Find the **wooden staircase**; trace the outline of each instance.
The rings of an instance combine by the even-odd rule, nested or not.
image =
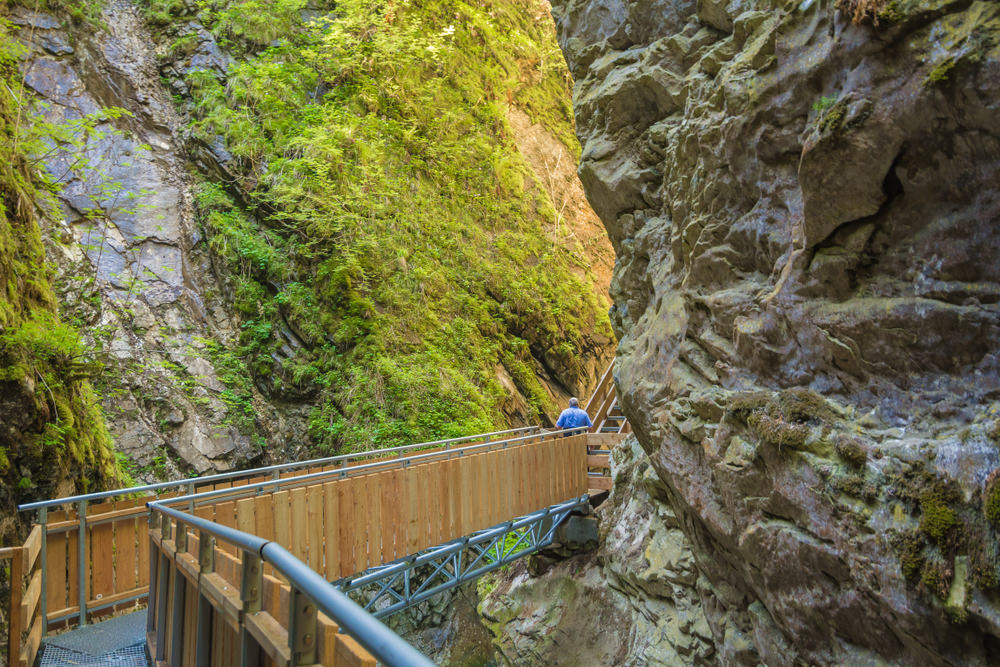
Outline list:
[[[586,411],[592,418],[594,425],[593,431],[587,435],[588,486],[592,495],[600,491],[609,491],[612,487],[612,479],[610,473],[610,450],[631,432],[631,428],[617,400],[613,376],[614,361],[611,362],[587,404]]]

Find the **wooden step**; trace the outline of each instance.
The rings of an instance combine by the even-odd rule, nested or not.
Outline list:
[[[588,433],[586,437],[587,447],[593,449],[611,449],[625,437],[624,434],[617,433]]]
[[[613,485],[613,479],[610,477],[599,477],[593,476],[588,478],[588,486],[592,494],[599,490],[610,491]]]

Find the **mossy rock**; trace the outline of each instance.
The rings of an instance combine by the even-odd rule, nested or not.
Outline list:
[[[795,424],[760,413],[752,413],[747,419],[747,423],[763,442],[782,448],[803,450],[811,432],[808,427],[800,424]]]
[[[995,528],[1000,528],[1000,468],[992,472],[988,478],[983,500],[983,513],[988,522]]]
[[[868,456],[867,451],[861,441],[856,438],[842,436],[837,439],[835,446],[835,450],[838,456],[853,467],[858,468],[862,467],[867,462]]]
[[[936,542],[940,547],[945,548],[952,544],[956,531],[961,524],[952,505],[958,501],[957,492],[941,483],[924,491],[920,497],[920,507],[921,511],[920,530]]]
[[[909,582],[916,582],[919,578],[923,569],[926,559],[924,555],[924,538],[917,532],[911,532],[903,536],[899,539],[900,563],[903,575]]]
[[[823,422],[828,423],[836,421],[838,416],[824,397],[810,389],[798,387],[784,390],[779,394],[778,406],[782,414],[790,421],[811,422]]]

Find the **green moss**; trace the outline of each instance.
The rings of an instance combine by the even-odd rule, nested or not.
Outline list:
[[[784,390],[779,394],[778,407],[782,414],[790,421],[811,422],[832,422],[838,417],[825,399],[815,391],[805,388],[798,387]]]
[[[948,563],[938,560],[926,560],[921,573],[921,583],[925,589],[935,597],[941,600],[946,599],[949,593],[953,576],[953,571],[951,567]]]
[[[858,439],[841,435],[837,440],[835,444],[835,449],[838,456],[850,465],[857,468],[863,467],[867,460],[868,456],[867,451],[864,446]]]
[[[864,495],[865,483],[864,479],[861,475],[853,474],[848,475],[839,475],[833,478],[831,484],[837,490],[848,495],[859,498]]]
[[[900,559],[901,569],[904,576],[908,581],[913,582],[917,581],[920,576],[925,564],[924,549],[924,540],[919,533],[914,532],[903,536],[900,546]]]
[[[730,395],[727,406],[730,412],[739,418],[744,420],[752,413],[758,411],[769,411],[773,409],[774,403],[769,393],[765,392],[748,392]]]
[[[991,525],[1000,529],[1000,481],[994,481],[987,489],[983,502],[983,509],[984,515]]]
[[[761,413],[752,413],[747,419],[748,424],[763,442],[776,446],[780,449],[786,447],[793,449],[803,449],[811,431],[807,426],[785,422]]]
[[[904,9],[900,0],[892,0],[879,10],[876,15],[877,19],[880,24],[888,24],[901,22],[906,18],[907,14]]]
[[[846,113],[846,109],[843,105],[831,107],[821,118],[819,124],[820,131],[824,133],[831,133],[836,131],[843,126]]]
[[[0,17],[0,135],[6,138],[0,145],[0,398],[0,424],[0,447],[1,507],[10,508],[14,503],[47,495],[69,480],[81,491],[117,482],[119,473],[111,441],[88,378],[101,370],[92,350],[82,342],[77,331],[60,319],[44,250],[37,212],[54,206],[50,193],[53,187],[33,167],[25,152],[65,133],[33,116],[19,103],[23,85],[18,66],[24,50],[14,39],[13,28]],[[91,12],[97,3],[75,3],[77,12]],[[51,2],[41,8],[65,5]]]
[[[924,491],[920,497],[920,508],[921,512],[920,525],[920,530],[927,535],[943,548],[947,547],[953,538],[959,523],[956,513],[949,504],[956,502],[956,493],[945,487],[940,485]]]
[[[335,15],[321,26],[300,21],[301,0],[219,0],[203,7],[200,18],[237,56],[224,78],[203,70],[189,73],[191,134],[207,143],[222,141],[233,156],[234,183],[202,183],[196,204],[209,246],[227,283],[226,295],[241,321],[236,344],[213,350],[212,361],[229,390],[222,396],[242,431],[254,432],[253,392],[305,399],[315,407],[308,421],[314,446],[323,450],[368,448],[491,430],[507,424],[508,377],[528,402],[532,420],[544,421],[557,408],[539,378],[543,370],[568,386],[585,382],[585,351],[612,337],[605,299],[589,269],[589,252],[567,234],[544,181],[519,152],[507,110],[511,103],[577,154],[570,104],[570,84],[545,3],[435,1],[430,3],[337,2]],[[150,7],[168,40],[186,35],[187,11],[171,0],[155,0]],[[332,3],[311,3],[311,8],[332,8]],[[290,335],[304,345],[288,346]]]
[[[936,64],[934,68],[929,72],[924,81],[924,85],[930,85],[943,82],[948,80],[949,74],[956,64],[956,58],[950,57]]]

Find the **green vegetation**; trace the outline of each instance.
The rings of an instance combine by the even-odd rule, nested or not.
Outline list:
[[[731,414],[745,423],[760,441],[775,446],[779,449],[814,450],[821,452],[831,448],[824,438],[810,439],[813,434],[813,427],[824,427],[837,419],[837,414],[826,400],[816,392],[805,388],[789,388],[773,395],[768,392],[755,392],[736,394],[730,397],[728,407]]]
[[[966,618],[966,590],[974,586],[984,591],[995,590],[1000,584],[1000,536],[990,518],[989,508],[993,492],[995,475],[988,478],[981,508],[978,502],[966,502],[955,484],[941,479],[924,467],[917,464],[891,479],[892,493],[912,515],[919,512],[919,528],[894,536],[893,542],[899,555],[901,570],[905,578],[919,590],[926,592],[948,620],[954,623],[962,623]]]
[[[984,514],[987,520],[996,528],[1000,528],[1000,483],[996,482],[997,478],[995,472],[992,484],[988,484],[983,504]]]
[[[47,142],[58,142],[69,129],[50,126],[30,115],[18,67],[24,49],[13,39],[13,26],[0,19],[0,154],[0,406],[0,423],[0,479],[4,480],[0,501],[5,508],[29,496],[45,495],[66,479],[75,481],[79,492],[116,482],[120,475],[110,440],[88,379],[98,367],[91,351],[82,343],[76,330],[59,320],[36,212],[49,206],[54,185],[35,170],[33,159]]]
[[[612,339],[605,304],[597,297],[584,252],[554,236],[555,205],[516,148],[505,113],[512,102],[576,152],[567,76],[544,4],[442,0],[420,5],[369,0],[347,0],[309,22],[301,19],[304,0],[202,0],[197,16],[237,58],[223,81],[215,72],[196,70],[187,75],[193,136],[206,145],[223,142],[236,182],[224,185],[205,177],[196,200],[209,245],[227,274],[227,295],[241,322],[241,336],[233,349],[214,348],[211,359],[231,389],[226,399],[241,426],[251,429],[254,386],[273,396],[306,398],[314,407],[310,421],[313,442],[323,449],[364,448],[494,429],[506,423],[500,407],[507,396],[497,372],[504,368],[538,416],[555,410],[538,379],[539,359],[561,381],[580,379],[588,335]],[[146,12],[175,57],[191,48],[188,5],[177,0],[151,0]]]
[[[950,56],[934,66],[925,79],[924,85],[928,85],[936,83],[940,83],[948,80],[949,74],[956,64],[956,59]]]
[[[835,105],[839,97],[838,95],[834,95],[830,96],[822,96],[812,105],[812,109],[817,112],[822,112],[830,108]]]
[[[936,486],[923,492],[920,498],[921,517],[919,529],[940,545],[944,548],[954,536],[954,532],[959,524],[955,512],[949,505],[957,500],[956,493],[943,486]]]
[[[855,467],[861,468],[866,462],[868,457],[867,452],[862,443],[857,438],[842,437],[837,440],[835,447],[836,452],[840,458]]]

